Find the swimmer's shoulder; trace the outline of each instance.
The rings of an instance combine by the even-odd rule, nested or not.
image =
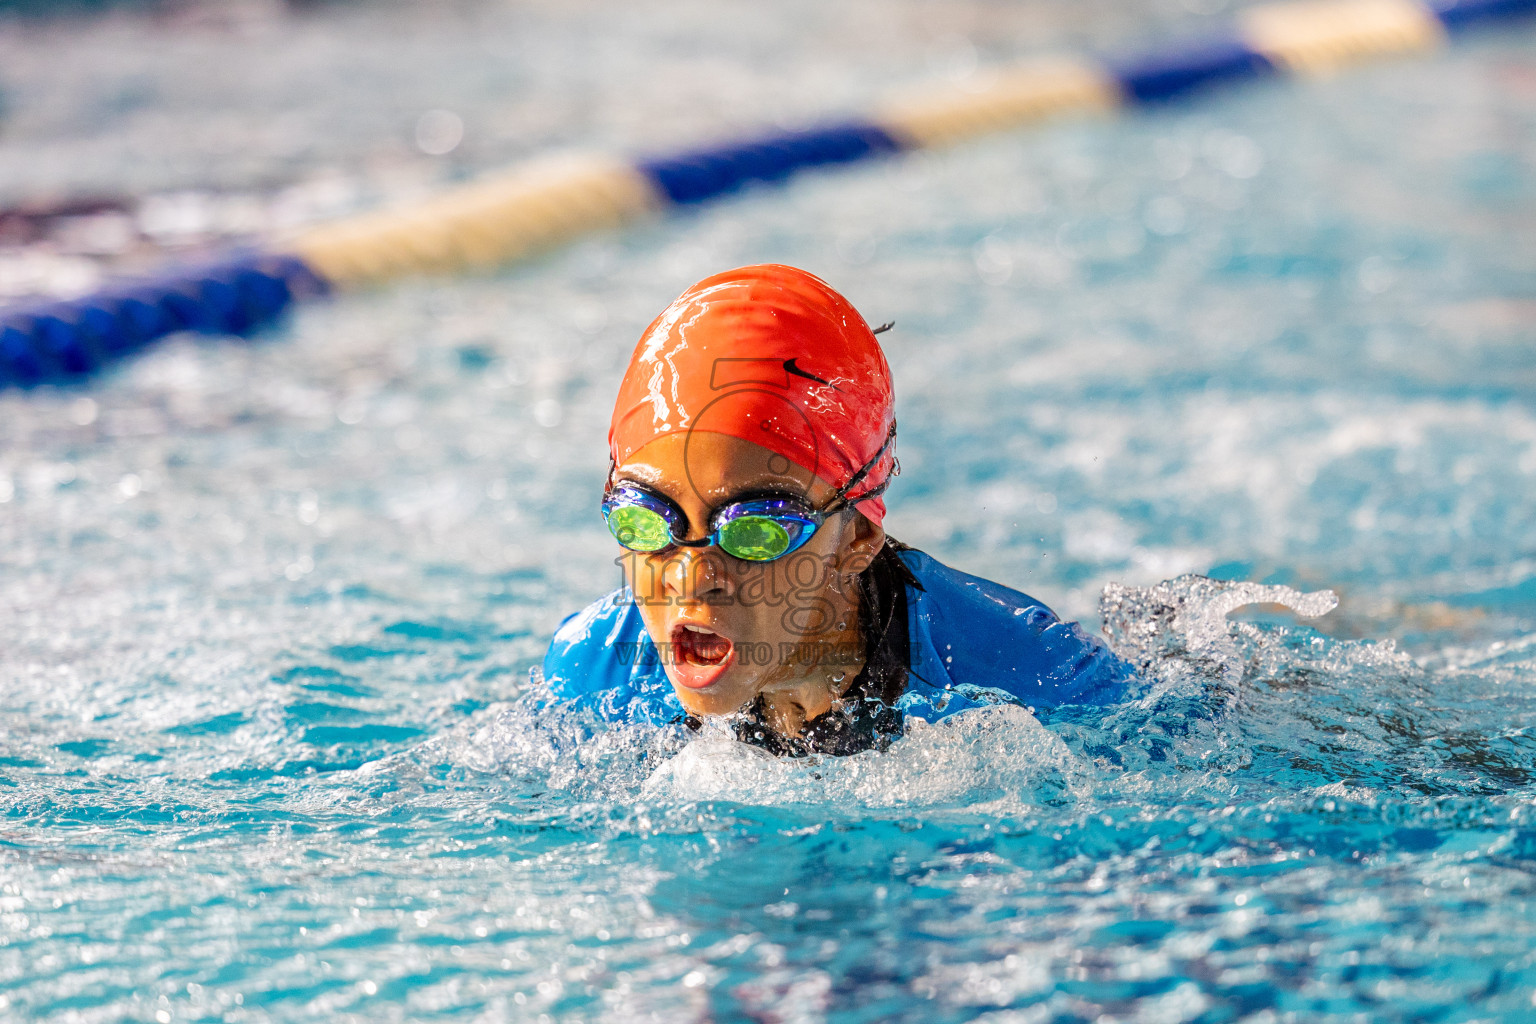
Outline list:
[[[1087,634],[1076,622],[1063,622],[1047,605],[1028,594],[945,565],[923,551],[904,547],[898,553],[918,585],[908,587],[908,623],[914,691],[919,687],[970,693],[980,690],[996,690],[1035,706],[1067,704],[1107,704],[1123,699],[1134,672],[1100,640]]]
[[[543,676],[552,696],[560,700],[580,702],[606,719],[664,721],[683,715],[681,706],[676,700],[628,588],[619,588],[563,620],[553,637],[543,662]]]

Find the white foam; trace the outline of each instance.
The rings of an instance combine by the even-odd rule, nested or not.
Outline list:
[[[775,758],[760,749],[714,733],[700,736],[649,776],[642,790],[644,798],[654,801],[730,800],[738,803],[784,805],[805,804],[877,808],[922,807],[1025,807],[1075,794],[1086,785],[1086,766],[1024,707],[1000,706],[963,713],[934,725],[915,719],[908,721],[906,735],[884,752],[870,751],[847,757]]]

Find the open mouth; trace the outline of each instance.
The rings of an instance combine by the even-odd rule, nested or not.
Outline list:
[[[734,644],[728,638],[706,627],[689,623],[680,623],[673,627],[670,639],[673,652],[674,677],[684,685],[693,688],[702,688],[711,684],[733,661]]]

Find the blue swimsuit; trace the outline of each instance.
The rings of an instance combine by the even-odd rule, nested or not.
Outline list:
[[[1106,705],[1125,699],[1133,669],[1074,623],[1063,623],[1044,605],[1025,594],[949,568],[921,551],[903,547],[898,554],[909,578],[905,588],[907,660],[905,692],[893,703],[900,713],[933,722],[968,709],[1002,702],[1042,707],[1070,704]],[[589,710],[606,721],[663,724],[687,718],[648,636],[628,588],[621,588],[561,622],[543,663],[543,674],[554,697]]]

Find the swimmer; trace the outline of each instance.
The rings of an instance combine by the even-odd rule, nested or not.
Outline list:
[[[890,745],[909,714],[931,720],[988,704],[1107,704],[1123,699],[1133,671],[1098,641],[1027,595],[950,568],[885,534],[883,496],[897,471],[893,381],[874,332],[850,303],[819,278],[793,267],[766,265],[731,270],[700,282],[682,294],[642,334],[621,384],[608,435],[611,463],[601,509],[618,549],[626,585],[561,623],[546,655],[542,674],[553,695],[613,721],[684,722],[697,730],[705,717],[728,716],[739,739],[784,755],[849,754]]]

